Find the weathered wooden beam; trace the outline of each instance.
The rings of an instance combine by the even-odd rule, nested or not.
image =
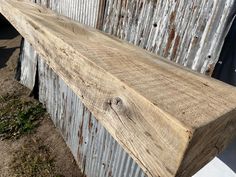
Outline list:
[[[236,89],[219,81],[197,74],[166,61],[141,49],[98,31],[74,22],[64,17],[59,16],[51,11],[25,1],[7,0],[0,0],[0,11],[31,44],[47,63],[81,99],[88,108],[111,134],[144,170],[150,176],[171,177],[175,176],[188,177],[193,174],[223,149],[234,135],[233,133],[236,129]]]

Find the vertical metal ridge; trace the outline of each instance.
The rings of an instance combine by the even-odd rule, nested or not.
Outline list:
[[[33,90],[33,88],[35,84],[36,71],[37,63],[37,55],[30,43],[24,40],[23,45],[22,51],[20,57],[21,66],[21,70],[20,83],[24,85],[30,89]]]

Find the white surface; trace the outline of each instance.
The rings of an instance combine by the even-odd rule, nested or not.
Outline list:
[[[192,177],[236,177],[236,173],[235,173],[224,163],[219,159],[217,158],[215,158],[210,162],[197,173]]]

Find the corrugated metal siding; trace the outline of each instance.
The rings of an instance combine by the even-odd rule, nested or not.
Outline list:
[[[100,20],[101,15],[103,14],[101,10],[101,9],[103,5],[103,1],[101,0],[36,0],[36,3],[40,4],[49,8],[60,14],[70,18],[83,24],[96,28]]]
[[[20,82],[21,83],[27,87],[32,90],[34,86],[35,82],[36,71],[37,63],[36,57],[37,55],[35,51],[30,44],[26,41],[24,41],[23,44],[24,44],[21,49],[20,61],[21,65],[20,64],[21,68],[20,67],[21,71]]]
[[[67,144],[71,150],[80,167],[87,176],[92,177],[141,177],[145,176],[144,172],[141,169],[123,149],[111,136],[89,111],[75,94],[48,66],[42,59],[38,59],[39,83],[39,100],[46,105],[47,110],[50,114],[54,123],[60,130]]]
[[[228,28],[232,19],[231,14],[236,1],[232,0],[166,0],[115,0],[107,0],[106,12],[104,18],[103,31],[116,36],[157,54],[197,71],[204,73],[216,63]]]

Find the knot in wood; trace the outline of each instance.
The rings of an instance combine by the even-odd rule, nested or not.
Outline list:
[[[115,98],[110,98],[105,101],[103,107],[103,109],[107,111],[107,110],[112,109],[114,111],[118,111],[118,112],[122,111],[121,112],[125,110],[125,107],[123,102],[121,98],[117,97],[113,97]]]
[[[122,98],[116,97],[112,99],[112,106],[117,107],[117,108],[122,107],[123,103],[124,102],[120,99]]]

